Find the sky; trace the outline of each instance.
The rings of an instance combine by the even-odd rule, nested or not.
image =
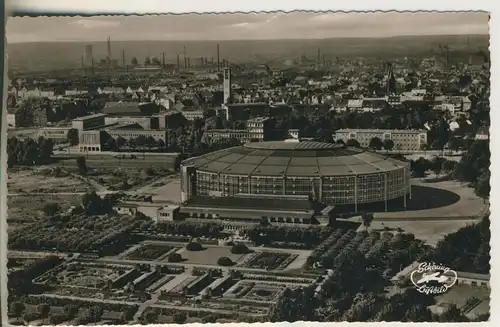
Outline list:
[[[235,40],[258,39],[314,39],[344,37],[387,37],[405,35],[443,35],[488,34],[488,14],[475,12],[447,13],[426,12],[412,13],[340,13],[277,13],[255,14],[198,14],[150,16],[122,16],[68,17],[10,17],[7,22],[7,43],[40,42],[76,42],[105,41],[108,35],[115,41],[144,40]]]

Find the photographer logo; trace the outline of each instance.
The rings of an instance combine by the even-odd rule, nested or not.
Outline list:
[[[418,268],[411,273],[410,278],[412,282],[420,293],[429,294],[440,294],[444,293],[457,282],[458,277],[456,272],[445,266],[433,263],[424,263],[419,264]]]

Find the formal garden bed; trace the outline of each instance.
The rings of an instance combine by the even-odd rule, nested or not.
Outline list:
[[[130,260],[142,260],[149,261],[160,260],[166,256],[170,253],[175,251],[180,248],[172,245],[160,244],[144,244],[132,251],[126,254],[125,259]]]
[[[272,270],[279,269],[283,269],[298,256],[287,253],[279,252],[259,252],[250,259],[243,264],[243,267],[249,268],[260,269]]]

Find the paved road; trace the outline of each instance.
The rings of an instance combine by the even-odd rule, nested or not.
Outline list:
[[[216,265],[200,264],[178,263],[174,263],[162,261],[138,260],[121,259],[109,258],[101,258],[96,261],[106,264],[135,264],[158,265],[164,265],[182,267],[197,267],[211,269],[218,269],[224,272],[228,272],[230,270],[246,272],[253,273],[261,273],[264,271],[261,269],[251,268],[234,266],[228,267],[224,267]],[[272,272],[277,273],[287,273],[283,270],[267,270],[268,273]],[[302,277],[302,274],[297,274],[297,277]],[[310,276],[306,278],[311,278]]]

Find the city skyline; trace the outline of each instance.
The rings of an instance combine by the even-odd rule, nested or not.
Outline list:
[[[158,40],[156,41],[247,40],[355,38],[379,38],[403,36],[448,35],[461,35],[488,34],[488,14],[480,12],[460,13],[431,13],[427,12],[411,13],[388,12],[380,13],[346,13],[342,12],[324,13],[278,13],[254,14],[188,15],[136,16],[112,17],[108,16],[88,17],[17,17],[9,18],[7,24],[7,43],[52,42],[93,42],[103,40],[108,34],[113,41]],[[396,30],[393,25],[399,26]]]

